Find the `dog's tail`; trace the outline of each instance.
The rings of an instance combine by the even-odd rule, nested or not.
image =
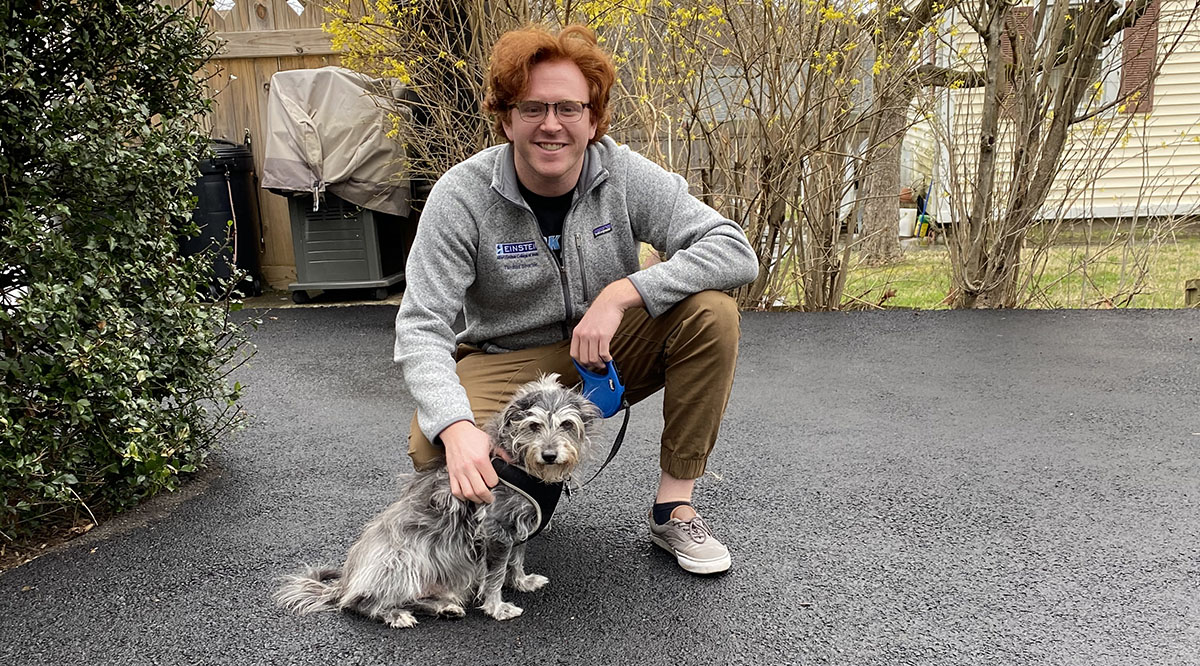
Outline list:
[[[274,595],[275,602],[282,608],[300,615],[306,615],[317,611],[337,610],[337,604],[341,596],[340,569],[332,567],[307,567],[302,573],[285,576],[283,583]]]

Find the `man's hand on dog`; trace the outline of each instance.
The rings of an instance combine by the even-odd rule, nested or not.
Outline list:
[[[493,445],[488,435],[469,421],[459,421],[446,428],[440,435],[446,454],[446,464],[451,486],[452,494],[462,500],[480,503],[490,503],[495,499],[490,489],[498,483],[498,478],[490,460],[493,449]]]

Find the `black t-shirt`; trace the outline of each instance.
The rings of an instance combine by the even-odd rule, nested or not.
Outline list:
[[[574,190],[562,195],[547,197],[532,192],[518,182],[519,189],[526,202],[537,218],[541,232],[548,245],[554,252],[556,257],[561,258],[561,237],[564,219],[570,207],[573,198]]]

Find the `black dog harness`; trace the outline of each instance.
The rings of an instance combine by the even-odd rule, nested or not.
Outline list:
[[[526,540],[531,539],[542,531],[549,522],[561,496],[564,484],[562,482],[550,483],[544,482],[528,473],[524,468],[494,457],[491,462],[501,482],[521,495],[531,503],[535,510],[537,518],[537,527]]]

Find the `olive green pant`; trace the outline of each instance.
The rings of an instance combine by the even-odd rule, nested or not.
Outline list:
[[[704,474],[707,459],[715,443],[732,386],[740,336],[740,314],[733,299],[721,292],[704,291],[684,299],[662,315],[652,319],[642,307],[627,311],[609,346],[625,387],[628,403],[635,404],[664,387],[664,429],[661,439],[660,465],[663,471],[678,479],[695,479]],[[457,374],[469,397],[476,424],[481,426],[506,405],[517,388],[544,373],[558,373],[564,386],[580,382],[570,356],[570,339],[554,344],[505,353],[488,354],[463,344],[458,349]],[[421,433],[414,415],[409,440],[409,454],[417,470],[428,469],[444,463],[443,447],[432,443]]]

